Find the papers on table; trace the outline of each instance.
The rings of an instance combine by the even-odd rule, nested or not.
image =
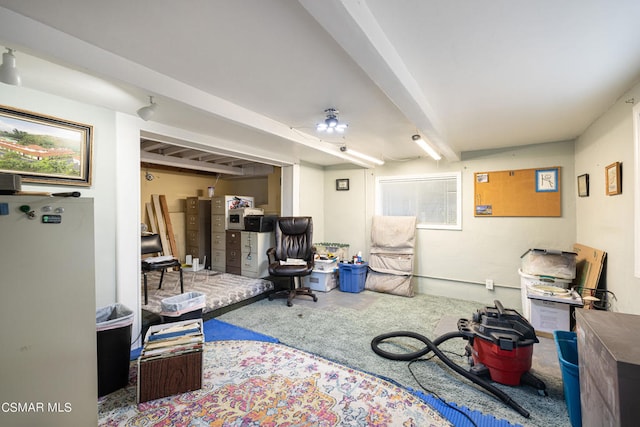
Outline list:
[[[157,263],[169,261],[176,259],[171,255],[164,255],[162,256],[148,257],[143,259],[144,262],[151,263]]]
[[[307,263],[306,261],[302,259],[292,258],[287,258],[286,260],[282,260],[280,261],[280,265],[306,265]]]

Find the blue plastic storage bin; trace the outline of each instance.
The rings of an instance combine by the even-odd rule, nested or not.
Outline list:
[[[581,420],[581,409],[580,394],[579,371],[578,358],[577,337],[575,332],[563,331],[558,330],[553,332],[559,359],[563,382],[563,388],[571,425],[574,427],[579,427],[582,425]]]
[[[345,292],[358,293],[364,290],[367,271],[368,271],[368,263],[365,263],[359,264],[355,264],[339,263],[339,287],[341,291]]]

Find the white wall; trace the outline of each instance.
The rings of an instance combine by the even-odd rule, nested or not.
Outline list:
[[[299,184],[299,197],[300,205],[298,213],[301,216],[311,216],[313,219],[313,238],[314,242],[319,242],[323,241],[325,232],[324,215],[325,207],[323,195],[324,183],[324,172],[322,167],[303,163],[300,165]]]
[[[490,304],[495,299],[500,299],[507,307],[520,308],[520,256],[530,248],[542,248],[571,250],[576,240],[575,224],[575,175],[573,165],[573,141],[490,151],[466,153],[461,162],[449,163],[442,161],[438,163],[423,158],[405,162],[390,162],[374,169],[327,170],[325,174],[325,240],[351,244],[352,252],[368,247],[371,220],[375,198],[374,176],[414,175],[450,171],[461,171],[462,177],[463,231],[418,229],[417,234],[415,269],[415,283],[418,292],[470,299]],[[544,168],[552,166],[561,166],[562,216],[558,218],[477,218],[473,217],[473,172],[515,169]],[[335,191],[335,178],[350,178],[350,192]],[[495,291],[485,290],[485,279],[494,279]]]
[[[463,182],[463,231],[418,230],[415,284],[419,292],[472,299],[489,303],[498,297],[507,306],[519,307],[519,256],[530,247],[570,250],[575,241],[608,252],[607,286],[619,297],[612,307],[614,311],[640,313],[640,308],[634,303],[640,295],[640,282],[633,274],[633,127],[631,107],[625,100],[632,97],[640,100],[640,86],[635,86],[576,141],[574,170],[574,142],[564,142],[466,154],[458,163],[436,162],[426,159],[391,163],[372,170],[357,168],[330,168],[325,170],[309,165],[293,165],[298,182],[294,214],[313,215],[315,233],[318,240],[349,243],[352,253],[362,250],[367,254],[375,194],[374,183],[375,176],[461,171]],[[95,198],[96,268],[96,306],[102,306],[118,301],[137,309],[139,271],[136,259],[138,248],[136,239],[129,241],[128,235],[138,235],[139,212],[130,209],[137,204],[139,158],[138,143],[141,121],[134,117],[22,87],[0,85],[3,104],[94,126],[93,185],[89,188],[79,188],[83,196]],[[563,214],[561,218],[473,218],[473,172],[480,171],[548,167],[562,166]],[[604,196],[604,166],[615,161],[623,162],[623,194],[616,196]],[[575,188],[576,175],[589,172],[591,179],[591,197],[578,199]],[[350,179],[350,191],[335,191],[335,181],[338,177]],[[59,186],[25,185],[24,190],[65,191]],[[484,281],[488,277],[496,282],[496,291],[484,290]],[[285,190],[291,186],[283,179]]]
[[[634,276],[634,246],[634,177],[636,173],[633,162],[634,150],[632,110],[633,104],[625,102],[633,97],[637,103],[640,98],[640,83],[626,93],[577,140],[575,152],[575,170],[578,175],[588,173],[590,177],[590,196],[585,198],[578,198],[576,210],[577,228],[577,239],[584,244],[607,252],[606,271],[606,288],[615,293],[617,300],[613,300],[611,310],[640,315],[640,280]],[[608,197],[605,192],[605,166],[617,161],[622,163],[622,194]]]
[[[329,242],[349,244],[351,253],[348,255],[353,255],[360,251],[367,253],[370,240],[370,222],[371,214],[368,203],[371,198],[371,184],[373,175],[372,170],[357,168],[330,168],[325,171],[324,178],[324,224],[325,230],[323,241]],[[349,191],[340,191],[336,190],[336,179],[349,179]]]
[[[94,198],[96,257],[96,306],[108,305],[116,301],[116,264],[115,260],[116,210],[116,190],[113,178],[116,174],[117,163],[115,147],[115,113],[105,109],[76,102],[66,99],[21,87],[0,84],[0,96],[4,105],[94,126],[93,148],[92,183],[91,187],[73,187],[27,184],[22,185],[24,191],[45,191],[49,192],[80,191],[82,197]],[[33,260],[33,265],[37,267],[37,260]],[[29,244],[29,242],[20,242],[19,244]]]

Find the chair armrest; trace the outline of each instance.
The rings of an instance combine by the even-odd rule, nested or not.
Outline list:
[[[272,264],[272,263],[276,262],[275,254],[276,250],[275,247],[271,247],[273,248],[269,248],[266,253],[268,258],[268,264]]]
[[[309,262],[310,267],[314,267],[315,263],[315,258],[317,251],[315,246],[312,246],[311,248],[311,252],[310,256],[311,258]]]

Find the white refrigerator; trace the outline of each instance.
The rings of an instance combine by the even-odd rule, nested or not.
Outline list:
[[[0,327],[2,331],[0,343],[0,426],[84,426],[97,425],[97,388],[95,276],[93,199],[37,196],[0,196]]]

